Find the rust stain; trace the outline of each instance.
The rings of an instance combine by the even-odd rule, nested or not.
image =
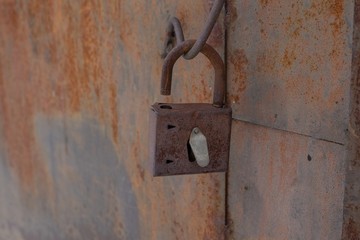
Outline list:
[[[266,50],[268,51],[258,55],[256,59],[256,67],[258,68],[258,72],[259,71],[267,73],[273,73],[277,71],[277,59],[279,59],[279,45],[280,44],[276,43],[270,48]]]
[[[83,60],[83,66],[81,70],[81,76],[77,80],[80,86],[76,89],[80,90],[84,90],[83,95],[84,97],[89,98],[91,93],[98,99],[100,98],[100,91],[101,73],[102,69],[99,61],[100,59],[100,50],[98,47],[100,43],[99,38],[99,27],[95,22],[95,16],[98,9],[93,1],[86,1],[81,4],[80,10],[80,29],[82,29],[81,36],[81,45],[82,47],[78,50],[82,50]],[[88,108],[92,106],[86,106]]]
[[[260,28],[260,35],[265,46],[267,46],[265,51],[257,56],[257,65],[259,70],[269,75],[274,74],[285,79],[285,83],[288,93],[299,94],[299,90],[303,91],[301,95],[305,102],[313,105],[321,102],[321,105],[331,108],[335,104],[341,102],[341,97],[344,93],[344,89],[340,88],[334,89],[329,93],[329,97],[321,98],[319,92],[321,92],[320,83],[326,82],[323,78],[313,79],[310,77],[300,76],[295,79],[292,77],[294,72],[289,76],[290,72],[294,66],[299,68],[297,75],[307,75],[299,73],[302,71],[312,74],[318,74],[325,72],[324,59],[331,59],[325,63],[331,65],[330,76],[333,81],[340,78],[344,70],[344,56],[346,56],[346,44],[343,37],[346,32],[345,16],[344,9],[344,1],[314,1],[310,7],[305,7],[296,3],[290,4],[283,3],[275,6],[271,6],[274,11],[285,12],[284,19],[280,24],[274,23],[278,20],[273,15],[269,15],[266,10],[259,10],[257,14],[259,18]],[[280,46],[278,41],[271,42],[268,33],[275,31],[273,29],[277,29],[283,34],[289,37]],[[307,47],[308,41],[320,47],[323,51],[308,52]],[[318,24],[329,26],[317,29]],[[305,77],[303,83],[299,82],[299,78]],[[266,1],[266,5],[271,3]]]
[[[286,17],[286,19],[284,23],[285,27],[286,30],[289,35],[289,32],[291,36],[295,39],[299,37],[300,37],[300,35],[301,31],[305,29],[304,24],[304,20],[302,14],[299,13],[299,9],[297,8],[294,10],[296,14]]]
[[[169,229],[171,233],[171,239],[223,239],[222,229],[217,226],[224,224],[224,216],[218,212],[224,206],[221,189],[223,187],[221,183],[222,180],[217,173],[213,175],[200,175],[189,178],[186,177],[182,179],[182,185],[172,184],[171,183],[172,189],[165,193],[161,193],[167,188],[164,188],[152,195],[154,200],[152,206],[157,205],[161,206],[162,214],[153,214],[153,216],[158,216],[151,227],[152,235],[151,239],[159,239],[159,228]],[[164,210],[164,206],[169,206],[171,207],[166,209],[183,209],[182,213],[175,211],[171,211],[174,218],[170,220],[166,216],[166,211]],[[205,198],[212,203],[204,205],[199,199],[202,199]],[[183,219],[183,214],[187,215],[189,213],[192,217]],[[179,201],[179,199],[189,199],[189,202]],[[215,180],[215,184],[208,184],[209,181],[213,182]],[[194,186],[196,186],[196,191],[194,191]],[[165,181],[169,183],[173,181]],[[153,211],[157,211],[155,207]],[[163,197],[164,195],[168,197]]]
[[[139,45],[140,42],[139,37],[140,37],[136,32],[137,28],[135,28],[132,24],[133,20],[132,19],[132,15],[127,13],[128,12],[121,11],[120,20],[121,23],[119,36],[121,41],[124,45],[125,50],[130,53],[132,53],[125,56],[130,57],[139,64],[140,64],[141,56],[141,48]],[[136,3],[135,0],[133,4],[133,2],[131,3],[132,7],[132,11],[139,11]],[[121,6],[120,5],[120,10],[122,10]]]
[[[130,163],[132,164],[135,170],[133,175],[132,176],[132,182],[134,187],[139,187],[143,184],[146,179],[147,175],[145,170],[141,163],[134,161]],[[129,144],[131,144],[131,159],[139,159],[142,147],[141,144],[142,139],[139,131],[136,131],[135,137],[133,141]],[[128,139],[127,141],[121,140],[124,142],[128,142]]]
[[[28,2],[17,1],[4,7],[4,3],[0,3],[0,32],[8,33],[0,36],[0,42],[4,47],[0,47],[0,114],[8,158],[14,174],[28,194],[24,199],[31,200],[31,195],[43,194],[32,202],[41,207],[52,193],[54,179],[42,159],[43,154],[34,138],[34,116],[39,113],[49,116],[59,115],[68,117],[75,115],[80,117],[89,115],[112,129],[111,137],[122,155],[120,161],[124,160],[127,170],[135,173],[130,176],[135,194],[139,197],[141,213],[146,218],[161,219],[162,225],[152,220],[154,228],[148,229],[146,223],[141,231],[153,231],[153,236],[159,236],[159,231],[169,222],[179,226],[176,230],[176,235],[180,239],[186,234],[194,234],[196,239],[218,239],[221,222],[224,218],[221,214],[223,206],[223,187],[220,180],[221,176],[210,177],[205,176],[195,177],[188,181],[174,181],[174,186],[179,187],[188,192],[185,201],[179,201],[183,195],[175,192],[172,197],[167,198],[166,194],[171,193],[169,182],[147,181],[147,173],[141,164],[133,160],[146,161],[146,155],[139,132],[146,128],[142,110],[136,109],[135,122],[131,122],[130,117],[120,113],[137,105],[123,102],[119,112],[119,102],[132,94],[126,92],[120,97],[118,93],[123,85],[128,89],[137,84],[132,82],[131,76],[148,77],[143,74],[125,73],[141,65],[140,51],[148,48],[139,45],[146,41],[157,41],[157,34],[139,34],[139,29],[144,29],[136,25],[143,20],[132,18],[138,14],[129,14],[128,10],[134,7],[135,11],[144,12],[143,5],[130,1],[126,4],[122,3],[100,4],[107,1],[60,1],[48,3],[38,0]],[[202,69],[201,73],[195,72],[198,82],[199,99],[211,98],[212,93],[208,88],[207,72]],[[112,221],[115,233],[122,238],[126,231],[122,217],[122,213],[115,209],[114,219],[108,217],[104,221]],[[139,127],[130,149],[128,139],[118,137],[127,126]],[[184,212],[172,211],[175,204],[185,209],[184,204],[192,200],[194,204]],[[191,221],[191,228],[184,216],[193,213],[199,217]],[[76,227],[67,228],[70,236],[79,236]],[[120,205],[119,200],[113,194],[109,206]],[[194,189],[199,180],[202,185],[202,192],[196,193]],[[141,89],[134,96],[148,93],[148,89]],[[49,209],[41,209],[40,214],[47,214]],[[74,205],[83,203],[72,198]],[[142,103],[150,101],[142,99],[136,101]],[[117,191],[106,189],[109,194]],[[205,199],[201,206],[198,199]],[[159,191],[150,190],[155,186]],[[203,218],[208,218],[205,226]],[[147,55],[154,52],[144,51]],[[148,206],[157,206],[149,210]],[[164,209],[171,202],[171,207]],[[209,63],[208,70],[213,67]],[[195,19],[201,18],[195,14]],[[71,213],[66,213],[69,218]]]
[[[31,33],[29,38],[32,45],[32,50],[35,55],[39,55],[46,56],[47,60],[54,63],[56,54],[55,50],[54,43],[51,33],[53,29],[53,22],[54,8],[54,4],[50,2],[43,3],[36,1],[30,1],[26,7],[26,5],[22,6],[27,9],[28,16],[29,20],[28,25],[29,25],[28,30]]]
[[[266,7],[269,3],[270,2],[272,1],[270,0],[260,0],[260,3],[262,7]]]
[[[246,89],[247,79],[247,72],[248,60],[245,53],[244,49],[237,49],[232,53],[230,54],[229,59],[232,68],[234,69],[232,73],[231,86],[235,88],[234,95],[233,93],[230,97],[230,101],[233,102],[233,101],[238,102],[240,99],[240,94]]]
[[[344,24],[345,24],[344,15],[344,1],[334,0],[329,2],[329,10],[331,15],[335,16],[335,20],[332,24],[334,37],[341,32],[342,29]]]
[[[203,228],[198,228],[197,234],[198,238],[194,237],[194,239],[199,239],[197,238],[206,239],[213,239],[215,235],[218,239],[222,239],[223,235],[218,231],[221,230],[213,226],[217,226],[224,216],[219,216],[218,211],[222,207],[223,201],[222,203],[221,193],[219,193],[220,185],[219,178],[211,176],[211,180],[214,181],[214,186],[210,186],[206,183],[208,180],[206,176],[203,175],[198,177],[195,184],[198,186],[199,192],[199,196],[208,196],[209,200],[214,204],[209,205],[205,208],[201,208],[201,203],[195,198],[190,207],[191,211],[189,212],[197,213],[197,217],[192,219],[192,223],[193,221],[194,225],[196,221],[202,219],[205,221],[202,224],[209,227]],[[182,236],[181,231],[177,236]]]
[[[8,0],[10,1],[0,3],[2,7],[0,10],[3,16],[3,21],[2,23],[10,29],[17,29],[17,28],[19,25],[19,17],[17,11],[17,7],[15,2],[11,0]]]
[[[0,59],[5,59],[11,63],[1,62],[0,79],[0,94],[1,110],[3,122],[3,129],[6,146],[6,150],[8,155],[9,164],[18,177],[26,193],[33,191],[36,194],[39,189],[36,189],[35,182],[40,177],[45,185],[50,183],[49,175],[42,161],[41,156],[36,147],[33,132],[33,115],[34,111],[33,109],[35,102],[32,91],[33,83],[29,78],[30,72],[30,63],[27,59],[29,53],[24,45],[18,42],[27,41],[27,32],[21,24],[19,20],[20,16],[16,13],[19,11],[18,6],[15,4],[8,4],[2,12],[0,19],[0,29],[13,39],[19,40],[11,43],[13,47],[11,52],[0,51]],[[15,61],[17,66],[8,65]],[[14,79],[14,81],[7,81],[8,78]],[[0,40],[5,41],[4,36]]]
[[[343,239],[354,240],[358,240],[360,237],[360,230],[358,228],[358,224],[351,218],[349,219],[348,219],[344,226],[345,228],[343,232]]]
[[[82,93],[86,93],[89,92],[89,88],[87,82],[79,82],[79,80],[84,79],[81,75],[79,67],[81,67],[77,63],[77,55],[80,51],[79,41],[77,42],[76,30],[77,26],[77,18],[73,17],[68,18],[67,33],[64,38],[64,48],[65,50],[64,55],[64,59],[62,67],[64,71],[64,79],[61,80],[65,83],[62,84],[67,97],[66,101],[68,102],[67,107],[70,111],[79,111],[81,106],[80,100],[82,96]],[[63,10],[70,13],[74,11],[72,4],[66,4]]]
[[[331,31],[333,42],[333,50],[328,55],[333,58],[338,58],[341,54],[341,52],[345,43],[342,39],[342,34],[344,33],[346,25],[345,18],[344,5],[344,1],[332,0],[326,1],[314,2],[308,10],[304,13],[304,17],[311,18],[316,20],[324,17],[321,16],[326,16],[326,18],[330,20]]]
[[[229,0],[227,3],[227,10],[225,18],[225,24],[227,29],[230,25],[231,26],[231,30],[232,32],[235,31],[236,25],[234,24],[236,21],[238,17],[236,5],[237,5],[237,1],[233,0]]]
[[[209,206],[207,207],[206,222],[205,221],[206,226],[217,226],[218,224],[219,218],[218,213],[218,209],[220,209],[224,203],[222,201],[221,194],[219,191],[220,187],[220,183],[218,178],[213,178],[214,187],[209,187],[208,191],[208,195],[211,199],[214,204],[215,205]],[[204,240],[205,238],[210,239],[214,236],[222,236],[218,233],[219,229],[214,228],[206,228],[207,232],[204,234],[205,236]]]
[[[289,50],[290,49],[286,49],[283,57],[282,62],[283,66],[288,68],[291,67],[296,59],[296,55],[293,49]]]
[[[101,121],[111,125],[112,129],[112,137],[114,142],[118,143],[118,121],[117,86],[116,79],[113,78],[113,70],[104,59],[114,51],[112,47],[115,35],[98,21],[96,21],[96,17],[105,18],[101,13],[93,10],[99,10],[100,8],[97,4],[91,1],[86,1],[79,7],[75,5],[68,4],[66,8],[66,12],[80,11],[80,15],[77,19],[74,14],[69,18],[69,22],[67,32],[65,36],[65,58],[63,62],[65,76],[59,89],[66,95],[67,109],[72,112],[87,111],[98,118]],[[83,30],[80,33],[76,31],[79,28]],[[81,41],[77,40],[81,37]]]
[[[70,2],[63,2],[63,7],[54,14],[54,4],[37,1],[27,3],[12,3],[2,4],[0,20],[0,30],[8,33],[1,36],[0,41],[8,46],[8,50],[0,49],[1,60],[6,58],[9,62],[2,62],[1,67],[10,66],[0,71],[1,112],[4,120],[3,125],[6,148],[13,168],[25,189],[35,191],[36,178],[41,178],[43,183],[51,184],[51,179],[41,159],[41,154],[37,148],[33,133],[33,117],[36,112],[43,112],[49,114],[59,112],[76,112],[85,111],[111,126],[113,139],[116,144],[119,132],[118,123],[117,80],[113,78],[113,70],[109,67],[105,57],[114,50],[108,45],[113,45],[114,34],[96,21],[95,14],[102,17],[101,13],[93,10],[101,8],[91,1],[87,1],[80,5]],[[20,20],[25,15],[30,21]],[[8,65],[14,61],[18,65]],[[109,68],[105,73],[103,67]]]

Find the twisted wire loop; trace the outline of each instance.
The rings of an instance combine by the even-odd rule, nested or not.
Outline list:
[[[191,49],[182,56],[188,60],[195,58],[201,51],[210,35],[215,24],[223,7],[225,0],[216,0],[211,10],[208,18],[205,24],[205,26],[201,34]],[[174,40],[176,40],[176,45],[178,45],[184,41],[184,36],[180,21],[175,17],[171,17],[167,30],[167,33],[165,45],[165,50],[161,57],[165,58],[167,54],[171,51],[171,49],[175,47]]]

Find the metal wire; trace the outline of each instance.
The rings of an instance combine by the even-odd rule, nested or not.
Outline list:
[[[218,18],[225,1],[226,0],[216,0],[211,10],[208,18],[205,24],[205,26],[200,36],[196,41],[194,45],[188,52],[183,55],[184,58],[188,60],[195,58],[201,51],[205,44]],[[173,43],[175,37],[177,45],[184,41],[184,36],[180,21],[176,17],[172,17],[170,21],[167,31],[167,37],[165,49],[165,53],[163,55],[164,58],[170,50],[175,47]]]
[[[169,37],[174,37],[172,35],[174,32],[177,43],[178,44],[179,44],[184,41],[184,36],[182,28],[180,21],[176,17],[172,17],[169,24],[167,32]],[[170,33],[170,36],[169,35]]]

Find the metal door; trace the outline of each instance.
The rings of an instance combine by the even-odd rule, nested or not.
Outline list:
[[[358,112],[353,111],[353,124],[349,125],[350,88],[356,93],[358,61],[353,61],[353,56],[358,56],[358,19],[360,2],[346,1],[274,1],[270,0],[252,1],[232,1],[227,2],[230,15],[227,38],[227,52],[229,96],[234,112],[230,166],[228,181],[228,221],[231,226],[231,239],[356,239],[360,238],[359,223],[359,191],[356,183],[359,179],[358,162],[359,155],[351,154],[348,146],[359,140],[356,134],[359,128],[356,122]],[[357,109],[359,103],[354,99],[352,107]],[[350,86],[352,75],[352,68],[354,85]],[[353,139],[349,142],[349,134]],[[353,148],[356,152],[356,143]]]
[[[165,30],[171,16],[177,16],[183,24],[185,38],[196,38],[201,30],[214,1],[168,0],[147,1],[95,0],[28,1],[2,0],[0,4],[0,239],[280,239],[356,239],[360,235],[358,212],[359,195],[355,185],[357,161],[347,168],[351,155],[348,146],[357,142],[356,107],[352,110],[353,126],[349,129],[351,95],[355,99],[351,107],[356,105],[357,87],[351,87],[352,69],[354,86],[357,81],[357,60],[351,60],[358,52],[358,15],[360,3],[342,0],[276,1],[269,0],[249,1],[229,0],[208,41],[223,56],[227,66],[228,102],[234,110],[229,174],[222,173],[152,178],[148,160],[148,108],[154,102],[211,102],[213,80],[212,67],[202,55],[190,61],[182,60],[176,64],[172,96],[163,98],[159,93]]]

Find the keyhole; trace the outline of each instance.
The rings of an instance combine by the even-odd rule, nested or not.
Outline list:
[[[195,156],[191,148],[189,141],[188,140],[187,144],[188,158],[190,162],[194,162],[196,161]]]
[[[176,126],[169,124],[167,125],[167,129],[171,129],[176,128]]]

